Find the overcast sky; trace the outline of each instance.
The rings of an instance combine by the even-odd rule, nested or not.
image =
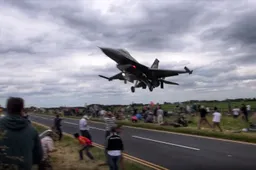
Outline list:
[[[47,0],[0,0],[0,54],[1,60],[0,65],[0,104],[5,105],[6,99],[10,96],[19,96],[24,98],[27,106],[56,106],[65,105],[70,106],[94,103],[109,104],[129,104],[133,102],[149,103],[150,101],[161,102],[166,101],[170,102],[197,99],[203,99],[207,100],[246,97],[256,97],[256,1],[230,0],[220,1],[170,0],[61,0],[57,1]],[[98,74],[111,76],[119,72],[114,61],[103,54],[96,46],[123,48],[130,52],[133,57],[146,66],[150,66],[156,57],[160,60],[159,68],[168,69],[179,69],[183,70],[184,66],[194,70],[192,75],[186,74],[166,79],[179,83],[180,86],[165,85],[165,89],[156,88],[152,93],[147,89],[136,89],[136,93],[131,93],[130,88],[132,84],[116,80],[112,82],[99,78]]]

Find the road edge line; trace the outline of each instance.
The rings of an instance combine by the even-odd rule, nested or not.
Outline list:
[[[256,146],[256,143],[247,142],[235,140],[227,139],[212,137],[203,136],[190,134],[174,132],[167,131],[154,129],[150,129],[138,127],[123,125],[121,126],[124,127],[136,129],[151,131],[156,132],[166,133],[178,135],[185,136],[200,138],[205,139],[215,140],[227,142],[242,144],[248,145],[252,145]],[[101,124],[105,124],[102,122],[90,120],[91,122]],[[78,120],[79,120],[78,118],[76,119],[77,118],[72,118],[64,117],[65,119]],[[53,116],[44,114],[40,114],[43,115],[53,117],[55,116]],[[39,114],[34,114],[37,115],[41,115]]]
[[[154,164],[146,161],[139,158],[134,157],[125,153],[124,154],[124,158],[125,158],[131,161],[138,163],[147,167],[152,168],[155,170],[170,170],[159,165]],[[30,121],[33,123],[46,128],[49,129],[50,129],[50,127],[46,125],[33,121]],[[93,145],[98,148],[100,149],[104,149],[104,146],[94,142],[93,141]],[[70,134],[65,132],[62,133],[65,135],[73,138],[74,137]]]

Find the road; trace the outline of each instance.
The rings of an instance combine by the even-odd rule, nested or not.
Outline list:
[[[125,152],[128,154],[147,161],[161,166],[171,170],[225,170],[229,169],[236,170],[256,170],[256,145],[244,144],[226,141],[223,141],[183,135],[160,132],[138,129],[130,127],[124,127],[121,135],[124,141],[125,147]],[[104,124],[91,122],[90,124],[93,141],[102,145],[104,144]],[[78,120],[64,118],[62,125],[63,131],[72,134],[78,131]],[[49,117],[40,115],[30,115],[31,120],[51,127],[53,124],[53,117]]]

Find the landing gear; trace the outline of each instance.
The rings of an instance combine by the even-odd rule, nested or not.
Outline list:
[[[144,85],[142,87],[143,89],[147,89],[145,88],[148,86]]]
[[[124,84],[127,84],[127,80],[124,80]]]
[[[149,85],[149,89],[151,93],[152,92],[154,87],[151,85]]]
[[[133,85],[131,88],[131,92],[134,93],[135,91],[135,87]]]
[[[164,87],[164,84],[161,80],[161,84],[159,85],[161,85],[161,89],[165,88]]]

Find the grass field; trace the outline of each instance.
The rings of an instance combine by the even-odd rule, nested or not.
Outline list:
[[[63,141],[59,142],[55,142],[55,147],[57,148],[57,152],[55,152],[51,154],[51,159],[53,164],[53,169],[72,170],[106,170],[109,168],[105,166],[104,167],[100,166],[98,166],[99,164],[104,162],[104,158],[105,158],[103,150],[102,150],[98,148],[94,147],[91,151],[96,160],[97,161],[93,161],[89,160],[85,155],[85,160],[80,162],[78,152],[79,146],[78,142],[74,139],[68,136],[64,136]],[[133,170],[150,170],[150,168],[148,168],[142,165],[126,160],[125,161],[125,168],[128,170],[132,169]],[[43,132],[46,128],[37,124],[33,123],[33,125],[39,132]]]

